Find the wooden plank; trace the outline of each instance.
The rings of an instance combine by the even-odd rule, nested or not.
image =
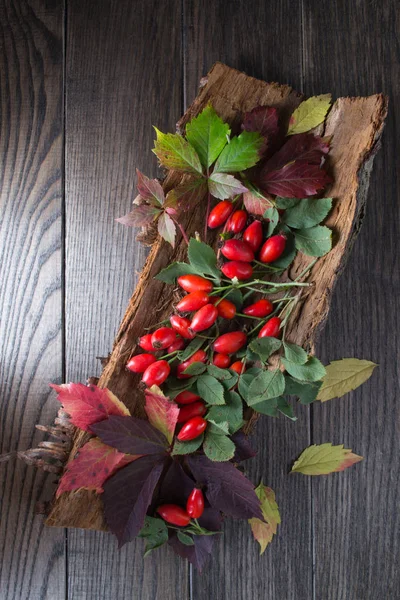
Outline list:
[[[400,596],[400,579],[396,557],[399,553],[399,461],[399,383],[397,363],[398,345],[395,333],[400,328],[395,298],[398,288],[399,258],[398,248],[399,196],[398,190],[399,170],[396,149],[399,137],[398,102],[400,87],[398,75],[399,55],[396,42],[400,21],[397,3],[390,0],[380,3],[363,1],[355,3],[304,1],[305,33],[305,91],[310,94],[330,90],[335,94],[366,95],[377,90],[389,94],[391,104],[381,152],[376,161],[371,182],[369,204],[361,233],[343,278],[339,281],[327,327],[319,343],[318,352],[326,361],[347,356],[356,356],[370,359],[380,364],[369,383],[342,399],[315,406],[313,410],[313,441],[343,443],[365,457],[365,462],[345,473],[312,480],[314,504],[316,599],[332,600],[394,598]]]
[[[153,1],[132,3],[128,0],[85,1],[71,0],[68,4],[66,130],[66,309],[67,329],[66,342],[67,380],[82,381],[101,370],[95,355],[108,355],[121,316],[136,282],[136,273],[141,270],[145,255],[145,249],[135,242],[135,232],[113,221],[128,211],[135,194],[136,166],[148,174],[156,175],[156,159],[151,153],[154,124],[165,130],[173,130],[181,109],[181,84],[179,74],[180,50],[180,6],[172,0],[161,3]],[[188,596],[188,566],[166,549],[143,561],[143,541],[138,541],[118,551],[114,538],[107,534],[76,530],[68,532],[69,596],[70,600],[102,598],[124,599],[133,597],[179,600]]]
[[[193,572],[193,593],[196,600],[212,598],[236,600],[247,598],[309,600],[312,595],[312,558],[309,480],[287,477],[287,466],[298,451],[309,444],[309,423],[308,410],[303,408],[296,423],[263,418],[258,422],[253,440],[253,445],[259,449],[259,454],[247,467],[251,480],[256,483],[262,478],[275,490],[282,515],[282,524],[271,548],[261,557],[247,524],[228,520],[224,526],[224,535],[218,545],[218,550],[202,574]],[[186,17],[187,45],[187,95],[189,99],[195,94],[199,79],[215,60],[221,60],[252,75],[268,81],[286,82],[301,91],[301,4],[285,0],[279,3],[263,2],[241,2],[227,3],[222,0],[216,0],[211,4],[204,1],[191,2]]]
[[[61,246],[63,117],[62,112],[63,87],[62,82],[63,58],[62,36],[63,20],[63,2],[56,0],[50,4],[41,0],[28,2],[3,0],[0,4],[0,211],[0,304],[2,312],[0,323],[0,410],[1,452],[9,452],[39,444],[44,435],[35,431],[35,423],[53,421],[56,411],[56,402],[48,387],[48,381],[60,381],[62,376],[62,349]],[[65,538],[63,530],[50,530],[44,527],[42,517],[35,516],[35,502],[48,499],[54,487],[52,478],[19,462],[11,461],[0,466],[1,506],[0,535],[0,595],[3,600],[20,599],[61,600],[65,598]]]

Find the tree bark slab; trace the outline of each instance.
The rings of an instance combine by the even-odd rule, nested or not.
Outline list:
[[[387,111],[387,98],[381,94],[361,98],[340,98],[334,104],[328,116],[323,133],[332,137],[329,165],[335,181],[326,194],[334,199],[334,206],[326,223],[333,231],[334,246],[331,252],[316,263],[307,279],[315,284],[305,292],[296,307],[287,330],[287,336],[292,342],[312,348],[326,320],[334,286],[344,267],[353,243],[360,228],[365,208],[370,174],[382,131]],[[99,385],[111,389],[136,416],[143,417],[144,394],[139,388],[139,378],[125,370],[126,362],[135,351],[138,338],[146,327],[150,327],[168,316],[173,302],[173,287],[154,279],[155,275],[172,262],[186,260],[186,246],[178,235],[175,249],[158,237],[153,245],[116,337],[110,358],[99,380]],[[302,96],[286,85],[264,82],[250,77],[221,63],[216,63],[201,83],[199,94],[177,125],[179,131],[210,102],[218,113],[235,130],[239,126],[242,114],[258,105],[277,106],[284,121],[302,100]],[[76,527],[106,530],[101,497],[90,490],[63,493],[54,503],[46,522],[49,526]],[[202,203],[195,209],[182,214],[180,219],[189,236],[203,229],[207,203]],[[310,263],[310,259],[299,252],[288,274],[293,278]],[[69,459],[73,459],[76,453],[90,436],[77,429]],[[182,175],[170,171],[163,184],[166,191],[179,182]],[[247,428],[255,422],[253,418]]]

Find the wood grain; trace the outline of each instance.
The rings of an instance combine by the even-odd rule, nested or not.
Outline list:
[[[61,225],[62,203],[62,77],[63,63],[62,40],[63,3],[57,0],[51,3],[37,0],[30,1],[0,1],[0,158],[0,303],[1,309],[0,332],[0,416],[1,452],[23,450],[43,439],[43,434],[35,431],[35,423],[53,421],[56,411],[56,403],[48,388],[48,382],[62,379],[62,371]],[[47,498],[54,488],[52,480],[43,473],[13,460],[0,466],[1,508],[0,533],[0,595],[3,600],[60,600],[65,598],[65,540],[63,531],[44,528],[42,518],[35,516],[35,503]]]
[[[313,407],[313,441],[343,443],[366,458],[362,464],[340,475],[312,479],[315,541],[315,600],[371,600],[400,597],[400,577],[395,558],[399,553],[399,450],[399,380],[397,362],[399,343],[395,332],[399,330],[397,294],[399,289],[399,255],[398,251],[400,195],[398,189],[399,178],[398,143],[400,138],[399,121],[399,49],[395,41],[400,24],[397,2],[392,1],[344,3],[313,2],[306,0],[304,4],[305,34],[305,89],[308,94],[330,90],[337,94],[365,95],[378,90],[389,95],[389,112],[381,151],[376,160],[369,193],[370,197],[360,236],[352,254],[344,277],[339,280],[326,329],[317,348],[325,362],[345,356],[356,356],[369,359],[380,364],[369,383],[344,398]]]
[[[134,240],[136,232],[115,222],[115,218],[128,212],[135,195],[136,167],[151,175],[157,175],[156,159],[151,153],[154,123],[161,129],[172,130],[181,111],[181,79],[175,68],[180,62],[180,6],[172,0],[139,2],[108,0],[102,2],[70,0],[68,4],[67,23],[66,122],[66,375],[68,381],[85,381],[87,376],[99,374],[100,365],[95,356],[106,356],[110,350],[121,316],[135,285],[137,272],[141,270],[145,256],[145,249]],[[68,536],[69,598],[75,600],[142,598],[171,600],[188,598],[188,566],[166,548],[144,561],[142,539],[129,545],[120,552],[113,538],[106,534],[73,530]]]

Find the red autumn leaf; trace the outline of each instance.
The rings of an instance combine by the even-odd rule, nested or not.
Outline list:
[[[276,108],[265,106],[257,106],[252,111],[245,113],[243,121],[242,128],[247,131],[254,131],[258,132],[265,137],[273,136],[277,135],[279,131],[278,122],[278,111]]]
[[[178,205],[181,210],[186,211],[198,203],[202,201],[208,190],[207,181],[204,177],[199,176],[197,177],[191,177],[186,179],[179,185],[168,192],[166,200],[169,206],[174,206]]]
[[[166,397],[164,395],[158,387],[154,385],[150,389],[146,389],[145,394],[146,399],[145,410],[151,424],[162,433],[164,434],[169,443],[172,443],[174,433],[179,413],[179,408],[177,404],[172,402]]]
[[[266,210],[272,207],[272,204],[265,198],[263,198],[250,191],[243,194],[243,200],[245,207],[251,214],[263,216]]]
[[[100,388],[94,385],[87,386],[80,383],[70,383],[61,385],[49,384],[58,394],[58,398],[65,410],[71,416],[71,422],[76,426],[86,431],[90,431],[90,425],[106,419],[111,415],[130,415],[129,411],[123,403],[109,390]]]
[[[150,179],[142,173],[136,168],[137,178],[137,188],[142,198],[154,206],[160,205],[162,206],[164,202],[164,193],[163,189],[161,185],[157,179]]]
[[[160,212],[159,210],[154,207],[147,204],[143,204],[139,205],[134,204],[132,210],[127,214],[123,216],[116,219],[116,221],[124,225],[132,227],[136,227],[145,226],[151,223]]]
[[[322,169],[315,165],[309,164],[303,161],[296,161],[287,165],[282,168],[268,172],[262,171],[260,178],[260,185],[262,189],[269,193],[284,197],[301,198],[314,195],[321,191],[328,183],[332,182],[332,178]]]
[[[120,468],[128,464],[140,456],[129,455],[118,452],[115,448],[110,447],[102,442],[97,438],[93,438],[86,443],[79,451],[71,462],[69,462],[61,479],[56,493],[56,497],[67,491],[71,491],[84,488],[94,490],[98,493],[103,493],[103,483]]]
[[[324,138],[306,133],[291,136],[277,153],[275,153],[267,162],[263,168],[262,173],[266,173],[283,167],[291,162],[301,160],[310,164],[321,165],[322,157],[329,153],[329,147],[328,138]]]

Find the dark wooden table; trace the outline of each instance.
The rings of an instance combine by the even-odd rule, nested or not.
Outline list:
[[[1,198],[0,323],[1,453],[29,447],[44,439],[34,423],[51,423],[58,406],[46,383],[83,380],[101,370],[96,356],[107,354],[146,253],[134,241],[134,233],[113,221],[128,210],[135,193],[135,167],[157,174],[156,159],[151,153],[154,124],[163,130],[173,130],[175,122],[196,93],[198,82],[216,59],[262,79],[286,82],[307,94],[362,95],[382,91],[390,96],[390,110],[381,151],[376,160],[364,226],[340,283],[318,351],[324,361],[349,356],[371,359],[380,365],[370,382],[342,399],[301,411],[297,424],[264,419],[257,428],[256,441],[260,451],[250,474],[255,482],[262,477],[276,490],[283,520],[277,538],[261,558],[245,523],[229,522],[211,562],[200,576],[166,548],[143,561],[141,540],[118,551],[114,539],[104,533],[44,528],[42,518],[33,515],[35,502],[51,497],[54,478],[15,462],[0,465],[0,600],[123,600],[127,599],[198,600],[393,600],[400,598],[399,551],[399,404],[398,351],[400,272],[398,256],[400,100],[399,38],[400,14],[396,0],[279,0],[212,0],[0,0],[0,172]],[[287,465],[308,443],[343,442],[366,460],[347,472],[319,478],[287,477]]]

